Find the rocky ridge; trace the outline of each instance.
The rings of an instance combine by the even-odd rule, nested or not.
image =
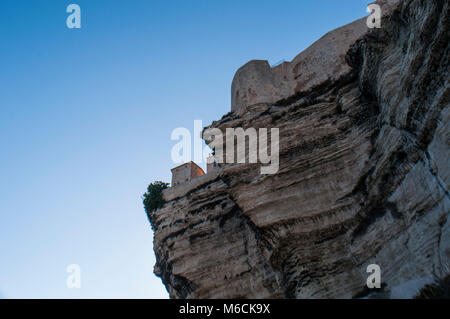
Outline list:
[[[384,16],[382,29],[366,30],[346,48],[344,59],[334,74],[325,76],[321,82],[297,86],[292,92],[288,82],[280,92],[273,88],[276,101],[245,102],[211,126],[222,129],[229,127],[280,128],[280,171],[274,175],[260,175],[259,164],[226,164],[215,174],[204,176],[194,183],[165,190],[166,205],[150,216],[154,231],[154,248],[157,259],[154,271],[162,280],[172,298],[352,298],[366,295],[366,266],[375,263],[381,266],[384,291],[409,281],[431,276],[441,278],[450,272],[450,204],[449,185],[450,181],[449,68],[449,2],[442,0],[429,1],[405,0],[393,5],[388,16]],[[237,86],[245,87],[245,81]]]

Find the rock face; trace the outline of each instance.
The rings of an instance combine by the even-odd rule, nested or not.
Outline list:
[[[239,86],[256,85],[254,90],[271,92],[272,100],[254,102],[235,97],[235,110],[210,126],[223,129],[229,127],[280,128],[280,171],[273,175],[260,175],[259,164],[225,164],[214,174],[203,176],[190,185],[166,190],[164,194],[166,205],[149,217],[155,232],[154,245],[157,261],[154,271],[163,281],[172,298],[352,298],[366,295],[366,269],[369,264],[378,264],[381,268],[381,278],[385,292],[411,281],[431,276],[442,278],[450,271],[450,202],[449,185],[450,181],[449,36],[449,1],[405,0],[394,6],[389,16],[383,16],[382,28],[368,31],[347,50],[344,60],[340,59],[332,74],[310,77],[306,84],[290,86],[294,91],[285,90],[282,79],[272,77],[270,69],[261,62],[249,63],[261,80],[254,83],[238,73]],[[302,55],[309,64],[297,70],[317,69],[323,58],[315,59],[312,49]]]

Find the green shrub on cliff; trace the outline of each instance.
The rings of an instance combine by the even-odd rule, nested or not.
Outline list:
[[[163,190],[169,187],[169,184],[164,182],[157,181],[148,185],[148,189],[147,187],[147,192],[143,194],[143,200],[144,208],[150,220],[151,213],[160,208],[165,204],[162,194]]]

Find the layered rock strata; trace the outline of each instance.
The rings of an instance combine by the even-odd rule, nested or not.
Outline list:
[[[353,298],[368,295],[366,266],[377,263],[382,270],[381,280],[385,291],[409,281],[431,276],[441,278],[450,272],[450,202],[449,185],[450,181],[449,36],[449,2],[442,0],[427,1],[405,0],[392,7],[389,16],[384,16],[381,29],[367,30],[349,46],[344,59],[338,59],[335,76],[311,77],[309,84],[273,88],[273,99],[263,103],[244,102],[210,127],[224,129],[228,127],[280,128],[280,169],[276,175],[260,175],[259,164],[224,164],[216,173],[204,176],[190,184],[169,189],[164,194],[166,205],[150,216],[154,231],[154,248],[157,260],[154,271],[161,278],[172,298]],[[322,61],[311,56],[309,69]]]

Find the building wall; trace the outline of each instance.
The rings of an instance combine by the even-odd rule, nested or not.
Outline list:
[[[191,178],[191,167],[190,163],[187,163],[183,165],[172,169],[172,186],[175,186],[182,183],[189,181]]]
[[[211,163],[208,163],[207,166],[207,174],[209,174],[217,170],[218,168],[218,164],[215,162]]]
[[[231,95],[231,111],[239,115],[246,113],[249,107],[264,104],[271,105],[278,101],[289,97],[299,92],[306,91],[329,79],[336,80],[345,73],[349,72],[350,68],[345,61],[345,56],[351,44],[368,31],[365,17],[328,33],[294,58],[291,62],[286,62],[272,68],[267,61],[255,60],[248,62],[237,71],[232,82]],[[387,2],[394,2],[398,0],[390,0]]]
[[[205,174],[203,170],[193,162],[189,162],[191,163],[186,163],[171,170],[172,172],[172,180],[171,187],[191,181],[194,178],[201,176]]]

